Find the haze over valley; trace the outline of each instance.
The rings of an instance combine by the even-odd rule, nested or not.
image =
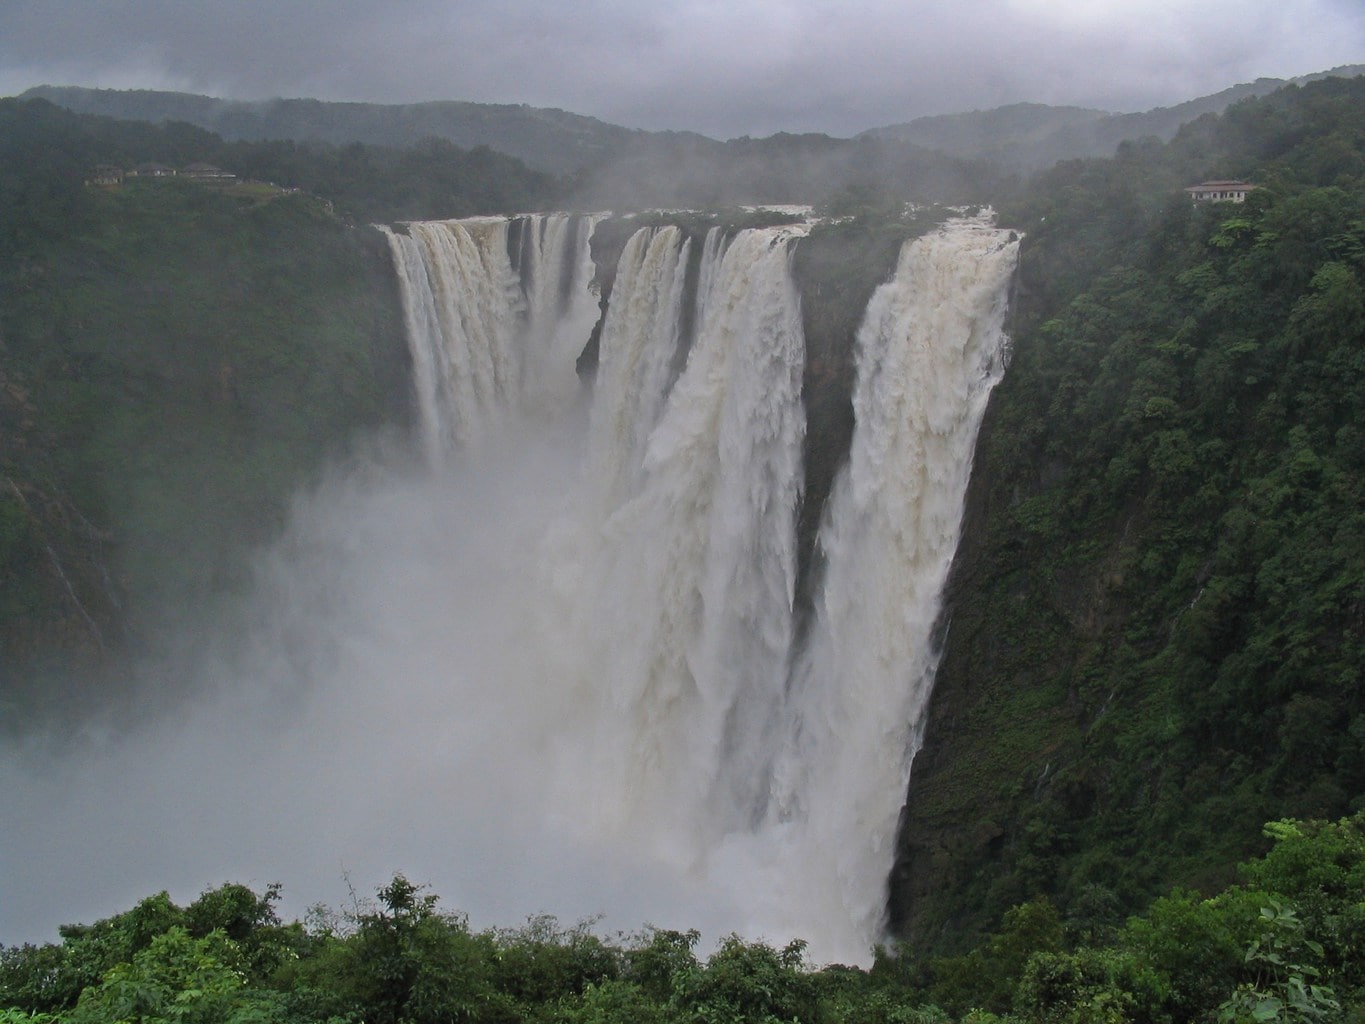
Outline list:
[[[1060,1020],[1095,998],[1138,1020],[1230,1019],[1317,977],[1303,998],[1350,1011],[1365,995],[1336,878],[1365,870],[1365,713],[1361,700],[1365,362],[1365,13],[1330,1],[1177,11],[996,2],[904,13],[890,5],[641,8],[412,3],[379,18],[359,5],[319,14],[288,2],[248,18],[239,5],[21,3],[0,11],[0,248],[0,976],[0,1013],[112,1020],[126,977],[145,979],[144,1019],[196,999],[203,1019],[599,1019],[960,1020]],[[181,985],[176,956],[225,973]],[[550,981],[529,976],[562,955],[581,958]],[[1289,968],[1254,967],[1273,940]]]

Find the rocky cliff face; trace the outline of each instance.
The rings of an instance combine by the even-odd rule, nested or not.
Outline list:
[[[972,880],[996,863],[1017,828],[1017,799],[1033,779],[1038,787],[1047,785],[1048,765],[1063,744],[1072,725],[1064,699],[1059,702],[1049,679],[1059,671],[1059,651],[1022,638],[1035,627],[1034,616],[1050,603],[1024,571],[1002,581],[998,553],[991,544],[990,523],[1010,514],[1011,497],[978,463],[967,497],[962,538],[950,578],[939,627],[943,652],[930,705],[924,743],[914,760],[909,791],[902,815],[896,861],[889,883],[889,914],[893,930],[918,947],[952,947],[993,924],[984,894],[977,905],[964,904],[959,895],[973,889]],[[984,420],[977,455],[994,445],[1002,428],[999,406],[1012,400],[1010,374],[1006,375]],[[1028,734],[1020,736],[1017,715],[1028,713]],[[1003,595],[1004,610],[991,601]],[[1038,657],[1021,657],[1026,649]],[[1061,622],[1047,615],[1057,629]]]
[[[214,600],[244,583],[250,572],[243,553],[279,527],[292,494],[358,433],[406,416],[406,369],[395,285],[381,239],[345,225],[307,197],[245,200],[193,185],[87,190],[76,184],[63,220],[56,216],[0,275],[0,670],[7,727],[24,728],[31,715],[70,717],[130,676],[120,659],[146,645],[161,618],[207,616]]]
[[[1237,880],[1236,863],[1262,851],[1262,823],[1284,817],[1335,819],[1357,811],[1365,782],[1365,709],[1358,684],[1365,624],[1365,525],[1359,516],[1365,455],[1357,423],[1365,411],[1365,249],[1360,244],[1360,192],[1311,182],[1323,171],[1308,128],[1274,137],[1301,184],[1257,191],[1245,204],[1189,204],[1167,175],[1182,149],[1152,150],[1132,167],[1058,168],[1046,208],[1021,255],[1015,358],[982,426],[965,525],[940,628],[944,646],[923,747],[914,764],[889,894],[893,928],[923,951],[962,949],[998,925],[1004,910],[1041,894],[1050,897],[1075,929],[1114,924],[1177,885],[1211,893]],[[1279,98],[1285,120],[1314,103],[1315,132],[1360,120],[1353,86],[1327,83]],[[1203,154],[1209,138],[1190,136],[1190,149]]]
[[[110,568],[111,532],[95,525],[60,488],[44,454],[53,441],[42,428],[42,414],[23,382],[0,367],[0,435],[6,452],[0,458],[0,560],[7,582],[0,595],[0,659],[10,666],[41,661],[42,654],[62,650],[87,667],[120,639],[119,608],[123,600]]]

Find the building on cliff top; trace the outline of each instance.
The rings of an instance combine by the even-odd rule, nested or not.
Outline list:
[[[1259,187],[1248,182],[1229,180],[1212,180],[1189,186],[1185,190],[1195,202],[1218,201],[1243,202],[1249,192]]]

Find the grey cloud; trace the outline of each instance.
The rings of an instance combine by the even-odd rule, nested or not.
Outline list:
[[[1145,9],[1119,2],[1101,8],[1011,0],[834,3],[829,0],[685,0],[669,5],[603,0],[568,5],[548,0],[405,0],[385,5],[349,0],[332,4],[153,0],[117,3],[76,0],[14,0],[0,7],[0,92],[42,83],[178,88],[246,99],[279,95],[386,102],[451,99],[557,106],[637,127],[691,129],[722,137],[787,130],[819,130],[839,134],[919,116],[1028,100],[1130,110],[1171,103],[1263,75],[1286,77],[1357,60],[1365,50],[1365,11],[1350,0],[1261,0]]]

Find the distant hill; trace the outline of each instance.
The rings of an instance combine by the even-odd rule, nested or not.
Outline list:
[[[1105,111],[1080,107],[1056,106],[1034,103],[1017,103],[989,110],[919,118],[907,123],[870,129],[859,136],[885,142],[904,142],[936,149],[961,156],[978,156],[998,159],[1021,147],[1033,152],[1047,145],[1058,133],[1096,124],[1112,117]]]
[[[602,163],[638,137],[649,134],[561,110],[517,105],[445,101],[395,105],[333,102],[304,99],[274,99],[256,102],[233,101],[177,92],[39,86],[26,91],[20,98],[42,98],[72,111],[140,121],[182,121],[213,131],[227,140],[287,139],[345,144],[352,142],[391,146],[410,146],[425,138],[438,137],[469,149],[482,145],[520,159],[535,169],[563,174]]]
[[[696,133],[639,131],[558,109],[452,101],[394,105],[289,99],[243,102],[175,92],[38,86],[19,98],[42,98],[72,111],[138,121],[180,121],[212,131],[228,141],[286,140],[407,147],[434,136],[466,149],[483,146],[517,158],[536,170],[561,175],[592,171],[578,197],[584,201],[703,204],[730,201],[807,201],[847,185],[879,187],[918,179],[921,198],[952,199],[938,184],[941,178],[980,177],[955,165],[957,161],[990,162],[1008,170],[1035,171],[1069,158],[1112,155],[1120,142],[1152,135],[1168,142],[1182,125],[1244,99],[1268,94],[1291,82],[1264,78],[1178,105],[1140,113],[1114,114],[1091,108],[1022,103],[983,111],[931,117],[869,130],[851,139],[779,133],[766,139],[721,142]],[[1291,80],[1297,84],[1324,77],[1353,77],[1365,71],[1360,64]]]
[[[906,191],[918,201],[985,202],[994,179],[956,157],[901,142],[778,133],[765,139],[744,138],[721,142],[696,133],[636,131],[557,110],[443,101],[402,106],[293,100],[246,103],[180,93],[42,86],[26,91],[18,101],[42,100],[78,115],[128,122],[190,125],[217,135],[228,143],[217,147],[202,138],[194,155],[245,176],[288,183],[337,201],[353,217],[387,220],[458,215],[523,205],[505,198],[512,193],[533,204],[549,201],[549,185],[495,160],[497,153],[568,178],[559,202],[597,207],[700,207],[742,203],[821,202],[847,188]],[[412,203],[397,208],[386,170],[436,170],[443,162],[452,168],[460,196],[445,196],[452,189],[413,190]],[[431,148],[433,136],[467,150],[484,145],[494,152],[464,156]],[[322,161],[306,143],[345,148]],[[111,150],[89,162],[120,162],[121,156]],[[470,210],[456,200],[477,196],[481,205]],[[377,150],[368,154],[350,153],[352,142]]]
[[[1300,84],[1326,77],[1354,77],[1365,73],[1365,65],[1351,65],[1288,80],[1263,78],[1183,103],[1139,113],[1115,114],[1083,107],[1059,107],[1033,103],[1020,103],[989,110],[921,118],[906,123],[871,129],[861,135],[886,142],[897,141],[937,149],[959,157],[993,160],[1022,170],[1043,169],[1063,159],[1112,155],[1121,141],[1153,136],[1168,142],[1182,125],[1209,113],[1220,113],[1239,100],[1266,95],[1289,84]]]

